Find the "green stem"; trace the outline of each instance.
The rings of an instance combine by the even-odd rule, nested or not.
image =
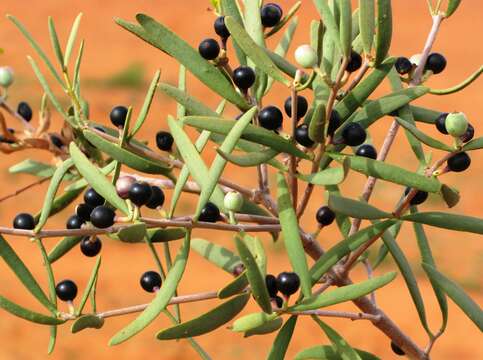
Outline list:
[[[479,78],[483,71],[483,66],[480,66],[480,68],[470,76],[462,82],[452,87],[445,89],[430,89],[430,93],[434,95],[446,95],[454,93],[464,89],[477,79]]]

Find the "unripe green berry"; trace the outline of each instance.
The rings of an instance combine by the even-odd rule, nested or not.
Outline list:
[[[315,50],[309,45],[301,45],[296,49],[295,54],[295,59],[298,64],[302,67],[308,69],[308,68],[312,68],[317,65],[317,54]]]
[[[465,134],[468,127],[468,121],[464,113],[459,112],[457,113],[451,113],[446,117],[445,124],[446,129],[448,133],[454,137],[459,137]]]
[[[225,195],[224,200],[224,206],[228,211],[239,212],[243,204],[243,196],[238,192],[236,192],[232,191],[234,192],[229,192]]]
[[[9,67],[0,67],[0,86],[7,88],[13,83],[14,79],[13,70]]]

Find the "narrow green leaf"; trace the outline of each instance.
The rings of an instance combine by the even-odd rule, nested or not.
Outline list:
[[[322,143],[325,141],[326,109],[324,103],[316,103],[315,106],[312,117],[310,121],[309,128],[309,136],[311,140],[318,143]]]
[[[80,243],[80,242],[83,238],[83,236],[68,236],[59,241],[55,246],[50,252],[48,256],[49,261],[51,264],[58,260],[59,259],[78,244]]]
[[[283,324],[283,319],[280,317],[278,317],[273,320],[269,321],[258,327],[250,329],[245,332],[244,337],[245,338],[256,335],[263,335],[275,332],[281,328]]]
[[[410,108],[416,121],[430,124],[434,124],[436,120],[441,114],[441,112],[422,107],[413,105],[410,105]]]
[[[307,175],[301,174],[297,175],[297,178],[315,185],[325,186],[326,185],[336,185],[342,182],[345,178],[347,174],[347,166],[343,166],[339,167],[333,168],[328,168],[319,172]]]
[[[146,224],[141,222],[129,226],[122,229],[116,234],[120,241],[128,243],[135,243],[144,242],[146,234]]]
[[[80,84],[80,68],[82,61],[84,49],[84,44],[85,44],[84,40],[82,40],[79,46],[79,48],[74,67],[73,84],[74,88],[76,89],[77,93],[79,92]],[[88,116],[88,112],[84,115]]]
[[[244,0],[244,26],[249,36],[253,40],[255,44],[261,47],[265,47],[265,39],[263,26],[261,21],[260,10],[261,4],[259,0]],[[230,31],[231,35],[233,36],[231,29]],[[244,52],[248,54],[249,54],[245,51]]]
[[[245,332],[252,329],[256,328],[276,319],[276,318],[280,316],[276,313],[268,314],[264,312],[260,312],[256,313],[252,313],[241,317],[236,320],[230,328],[233,332]]]
[[[363,44],[363,47],[365,54],[371,54],[375,31],[375,0],[359,0],[359,23],[361,39]]]
[[[32,311],[22,307],[12,302],[6,298],[0,295],[0,308],[1,308],[15,316],[19,317],[28,321],[40,324],[47,325],[58,325],[63,323],[66,321],[59,319],[55,318]]]
[[[240,258],[235,254],[231,251],[226,248],[203,239],[197,238],[193,238],[191,241],[191,248],[206,259],[212,263],[216,266],[222,269],[231,274],[233,274],[235,269],[240,266],[242,262]]]
[[[88,328],[99,329],[103,327],[104,323],[104,319],[97,316],[96,315],[88,314],[89,315],[84,315],[80,317],[76,320],[73,323],[71,327],[71,332],[74,334],[79,332]]]
[[[14,174],[21,174],[23,173],[33,175],[40,177],[48,178],[53,176],[56,170],[55,166],[50,165],[30,159],[26,159],[17,164],[13,165],[8,169],[9,173]]]
[[[331,346],[327,345],[320,345],[305,349],[301,351],[295,356],[294,360],[311,360],[315,359],[328,360],[340,360],[341,358],[337,351]],[[357,349],[354,349],[362,360],[381,360],[381,359],[365,351]]]
[[[281,30],[296,14],[300,8],[302,4],[302,1],[297,1],[287,12],[287,14],[281,19],[277,25],[276,25],[269,31],[265,34],[265,38],[267,38],[275,34]]]
[[[313,0],[314,3],[318,11],[323,22],[327,29],[327,34],[333,39],[336,46],[340,49],[341,47],[339,30],[336,19],[327,2],[327,0]]]
[[[340,11],[340,21],[339,25],[340,37],[340,41],[343,55],[346,57],[350,57],[351,52],[352,48],[352,17],[351,0],[338,0],[338,3]]]
[[[454,148],[439,141],[425,134],[413,125],[400,118],[395,118],[399,124],[410,132],[418,139],[425,144],[433,148],[438,149],[449,152],[456,150]]]
[[[236,165],[243,167],[251,167],[259,165],[267,162],[272,159],[280,153],[277,150],[269,149],[262,150],[261,152],[249,152],[242,155],[230,154],[225,152],[219,148],[216,149],[218,154],[226,160]]]
[[[128,138],[134,137],[135,135],[140,129],[145,121],[151,106],[158,84],[161,72],[157,70],[153,78],[145,98],[143,105],[135,123]]]
[[[476,138],[467,143],[463,146],[462,151],[468,151],[482,149],[483,147],[483,137],[478,137],[480,138]]]
[[[460,199],[460,195],[458,190],[456,189],[443,184],[441,188],[441,194],[448,207],[450,208],[454,207],[458,203]]]
[[[92,270],[90,277],[86,286],[84,292],[80,301],[77,309],[76,312],[77,315],[82,314],[82,312],[84,308],[93,287],[98,277],[98,273],[100,268],[101,262],[101,256],[98,256],[95,264]]]
[[[49,342],[48,346],[47,353],[49,356],[53,351],[54,349],[56,344],[57,334],[57,325],[54,325],[50,326],[50,333]]]
[[[445,13],[445,17],[448,18],[456,11],[461,2],[461,0],[449,0],[448,3],[447,9]]]
[[[375,66],[379,66],[385,59],[388,53],[391,44],[392,34],[392,17],[391,0],[377,0],[377,30],[375,42]]]
[[[221,0],[221,5],[224,16],[229,16],[236,20],[239,24],[243,25],[243,20],[238,6],[236,0]],[[247,65],[247,60],[245,54],[236,43],[233,43],[239,64],[245,66]]]
[[[329,195],[328,205],[333,211],[342,213],[346,215],[354,218],[367,219],[374,219],[389,218],[393,216],[391,214],[380,210],[368,204],[368,203],[339,196],[332,194]]]
[[[243,273],[236,277],[236,278],[219,290],[217,294],[218,298],[223,299],[228,298],[241,293],[249,284],[246,274],[246,270]]]
[[[186,234],[186,230],[182,228],[173,228],[171,229],[151,229],[147,230],[147,235],[152,243],[163,243],[184,238],[185,234]]]
[[[49,31],[52,47],[61,67],[63,67],[64,61],[64,57],[61,48],[54,22],[51,16],[49,16],[48,19],[48,23]]]
[[[64,60],[64,65],[65,69],[68,66],[70,58],[77,34],[81,19],[83,14],[79,13],[73,23],[69,37],[67,43],[65,51]]]
[[[266,360],[281,360],[285,359],[286,352],[294,331],[297,320],[297,316],[291,316],[285,323],[284,325],[277,335],[273,343],[272,347],[268,356]]]
[[[466,232],[470,232],[479,234],[483,234],[483,219],[472,217],[441,212],[422,212],[403,216],[401,219],[446,229]]]

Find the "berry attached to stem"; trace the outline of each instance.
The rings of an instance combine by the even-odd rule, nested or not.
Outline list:
[[[66,228],[69,229],[80,229],[82,225],[84,222],[77,214],[70,216],[66,223]]]
[[[93,188],[89,188],[85,193],[84,195],[84,199],[85,203],[93,207],[99,206],[104,204],[105,200],[102,196],[97,193]]]
[[[261,126],[269,130],[276,130],[282,126],[283,119],[283,115],[281,111],[277,107],[273,106],[267,106],[260,111],[258,115],[258,119]]]
[[[146,204],[149,200],[152,194],[152,189],[150,185],[146,183],[142,182],[143,183],[135,183],[130,187],[129,192],[129,198],[133,204],[134,203],[137,206],[141,206]]]
[[[428,192],[418,190],[414,197],[410,200],[410,205],[419,205],[423,203],[427,200],[428,196]],[[406,187],[404,195],[407,196],[409,193],[411,189]]]
[[[313,146],[314,145],[314,141],[309,137],[309,129],[307,124],[300,124],[295,130],[295,135],[294,137],[297,142],[298,143],[303,146],[309,148]]]
[[[461,136],[460,137],[461,141],[465,143],[468,142],[473,139],[475,131],[473,126],[472,125],[468,123],[468,126],[466,132]]]
[[[347,125],[346,125],[342,131],[342,137],[345,144],[351,146],[357,146],[363,143],[366,139],[366,132],[365,130],[360,124],[356,123],[351,123]]]
[[[408,58],[404,57],[398,57],[394,65],[396,70],[400,75],[404,75],[409,73],[412,69],[412,65],[411,61]]]
[[[373,145],[367,144],[363,144],[357,149],[356,154],[356,155],[373,159],[377,159],[377,152]]]
[[[256,79],[256,75],[254,71],[251,67],[245,66],[240,66],[233,71],[233,81],[238,88],[244,91],[248,90],[248,89],[254,85]]]
[[[283,15],[283,11],[279,5],[274,3],[268,3],[261,8],[261,14],[260,12],[261,21],[263,26],[269,28],[276,26],[280,21]]]
[[[156,144],[158,148],[159,149],[163,151],[170,151],[174,142],[173,136],[168,132],[164,131],[159,131],[156,135]]]
[[[360,54],[354,51],[351,51],[350,59],[346,67],[346,71],[347,71],[351,73],[357,71],[362,65],[362,58]]]
[[[221,38],[226,40],[230,35],[230,33],[228,29],[225,24],[225,17],[223,16],[218,16],[214,23],[214,29],[217,35],[219,35]]]
[[[63,280],[57,284],[55,290],[56,290],[56,294],[59,299],[63,301],[72,301],[75,299],[78,290],[76,285],[73,281],[69,280]]]
[[[164,204],[165,198],[165,197],[164,193],[160,187],[156,186],[151,186],[151,195],[148,200],[146,204],[147,207],[151,209],[155,209],[160,207]]]
[[[129,197],[129,190],[131,187],[136,181],[135,177],[129,176],[121,176],[116,182],[116,191],[119,196],[123,199],[128,199]]]
[[[140,279],[140,284],[143,289],[148,292],[154,292],[160,288],[162,283],[162,281],[161,277],[157,272],[153,271],[148,271],[143,274],[142,275]]]
[[[461,172],[465,171],[469,167],[471,163],[471,159],[467,153],[465,152],[461,152],[454,155],[447,160],[447,163],[448,169],[454,172]]]
[[[319,224],[323,226],[327,226],[331,224],[335,219],[336,216],[334,212],[327,206],[323,206],[318,209],[318,210],[316,214],[316,219]]]
[[[265,281],[268,293],[271,298],[273,298],[277,295],[278,291],[277,284],[277,280],[275,276],[271,274],[267,274],[265,278]]]
[[[295,51],[295,59],[297,63],[298,64],[303,68],[310,69],[308,68],[313,68],[317,65],[318,59],[316,51],[309,45],[300,45]]]
[[[448,115],[448,113],[441,113],[438,117],[435,122],[435,125],[438,131],[443,134],[447,135],[448,133],[448,132],[445,125],[446,119]]]
[[[204,59],[209,60],[213,60],[217,58],[219,56],[220,52],[220,47],[218,43],[215,39],[209,38],[208,39],[204,39],[199,45],[198,50],[200,54]]]
[[[88,257],[93,257],[97,255],[98,255],[101,250],[102,246],[102,244],[101,240],[97,237],[91,238],[90,236],[86,236],[81,240],[80,247],[82,254],[83,254]]]
[[[447,115],[445,122],[445,127],[448,133],[449,134],[454,137],[458,137],[462,136],[466,133],[468,126],[468,121],[464,113],[459,112],[457,113],[451,113]]]
[[[239,192],[233,191],[227,192],[224,198],[224,207],[229,211],[236,212],[240,211],[243,205],[244,199],[243,201],[243,196]]]
[[[297,96],[296,100],[297,102],[297,119],[299,119],[306,115],[307,111],[308,111],[308,103],[306,98],[302,96],[298,95]],[[292,116],[292,98],[288,97],[285,102],[284,105],[284,109],[286,114],[290,117]]]
[[[25,121],[30,122],[33,116],[33,114],[32,110],[30,106],[27,102],[21,102],[18,104],[17,111],[17,112]]]
[[[202,222],[213,222],[213,223],[219,220],[220,218],[220,212],[217,206],[211,202],[207,202],[203,209],[202,209],[200,214],[198,220]]]
[[[115,106],[111,111],[110,116],[110,120],[113,125],[119,128],[125,127],[124,126],[128,111],[127,107],[123,106]]]
[[[13,226],[15,229],[32,230],[34,229],[36,224],[34,218],[31,214],[27,213],[19,213],[21,214],[16,215],[13,221]]]
[[[299,277],[296,273],[292,272],[283,272],[278,275],[277,280],[277,287],[280,292],[287,297],[297,292],[300,285],[300,281]]]
[[[0,67],[0,86],[6,88],[8,88],[14,81],[14,77],[13,70],[9,67],[5,66],[1,66],[3,67]]]
[[[438,53],[431,53],[428,57],[425,66],[425,70],[429,70],[433,72],[434,74],[438,74],[442,72],[445,68],[447,64],[447,62],[444,56]]]
[[[108,228],[114,224],[115,212],[110,208],[106,206],[101,205],[94,208],[94,209],[91,213],[90,220],[93,225],[98,228]]]

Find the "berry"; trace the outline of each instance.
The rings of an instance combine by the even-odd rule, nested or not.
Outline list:
[[[243,197],[239,192],[233,191],[227,192],[224,198],[224,206],[228,211],[239,212],[243,205]]]
[[[419,205],[423,203],[427,200],[428,196],[428,192],[418,190],[416,194],[410,201],[410,205]],[[409,194],[410,190],[410,188],[406,188],[404,195],[405,194],[406,197]]]
[[[155,209],[162,206],[164,204],[165,198],[164,191],[163,193],[162,189],[157,186],[151,186],[151,195],[148,200],[146,204],[147,207],[151,209]]]
[[[63,301],[70,301],[74,300],[77,294],[77,287],[75,283],[73,281],[69,280],[63,280],[57,284],[55,290],[56,290],[56,294],[59,299]]]
[[[271,300],[275,300],[276,304],[278,308],[282,308],[283,306],[283,302],[284,302],[282,297],[278,296],[276,296]]]
[[[13,221],[13,226],[15,229],[32,230],[35,228],[36,223],[34,218],[31,214],[25,213],[21,213],[17,215],[16,215]]]
[[[397,345],[392,341],[391,342],[391,348],[393,352],[397,355],[403,356],[404,354],[405,356],[405,352]]]
[[[360,124],[356,123],[351,123],[347,125],[343,129],[342,133],[342,137],[345,144],[351,146],[357,146],[363,143],[366,139],[366,132],[365,130]]]
[[[299,277],[296,273],[292,272],[283,272],[278,275],[277,280],[277,287],[280,292],[286,296],[290,296],[298,291],[300,285],[300,281]]]
[[[105,200],[102,196],[97,193],[93,188],[90,188],[85,192],[84,197],[84,201],[85,203],[94,207],[104,204]]]
[[[401,76],[410,72],[412,68],[412,64],[411,62],[408,58],[404,57],[398,57],[394,65],[396,70]]]
[[[115,106],[111,111],[110,116],[110,120],[113,125],[117,127],[124,127],[128,111],[128,109],[124,106]]]
[[[309,136],[309,129],[307,124],[300,124],[295,130],[295,140],[300,144],[305,147],[311,147],[314,145],[314,141],[311,140]]]
[[[233,267],[232,274],[237,277],[242,274],[245,270],[245,267],[243,263],[240,263]]]
[[[199,45],[198,49],[199,53],[204,59],[209,60],[213,60],[217,58],[220,52],[220,47],[218,43],[215,39],[209,38],[208,39],[204,39]]]
[[[445,68],[447,64],[446,60],[443,55],[442,55],[438,53],[431,53],[428,57],[425,66],[425,70],[431,70],[434,74],[438,74],[442,72]]]
[[[356,154],[358,156],[366,157],[372,159],[377,159],[377,152],[373,145],[367,144],[363,144],[365,145],[362,145],[357,149]]]
[[[317,65],[318,58],[317,55],[316,51],[309,45],[300,45],[295,51],[295,59],[298,64],[302,67],[308,69],[308,68],[312,68]]]
[[[93,209],[93,208],[91,205],[83,203],[80,204],[75,207],[75,212],[79,219],[80,219],[84,222],[90,221],[90,215]]]
[[[119,196],[123,199],[128,199],[129,197],[129,190],[131,187],[136,181],[135,177],[129,176],[121,176],[116,182],[116,191]]]
[[[445,127],[448,133],[454,137],[459,137],[464,135],[468,127],[468,121],[464,113],[458,112],[460,113],[450,113],[446,118],[445,123]]]
[[[219,220],[220,218],[220,212],[217,206],[211,202],[207,202],[203,209],[202,209],[200,214],[198,220],[204,222],[215,222]]]
[[[143,274],[142,275],[140,279],[140,284],[143,289],[148,292],[153,292],[161,287],[162,281],[160,276],[157,272],[153,271],[148,271]]]
[[[246,90],[250,88],[254,84],[256,77],[256,75],[254,71],[251,67],[245,66],[241,66],[237,68],[236,68],[233,73],[233,81],[238,88],[244,90]]]
[[[474,127],[470,124],[468,122],[468,126],[466,132],[461,136],[460,137],[461,141],[465,143],[468,142],[473,139],[474,135]]]
[[[84,255],[88,257],[93,257],[100,253],[102,247],[102,243],[98,237],[91,239],[91,237],[87,236],[81,240],[80,247],[81,251]]]
[[[269,130],[275,130],[281,127],[283,120],[283,115],[281,111],[277,107],[273,106],[267,106],[260,111],[258,115],[258,119],[261,126]]]
[[[316,218],[317,222],[321,225],[326,226],[330,225],[335,219],[336,215],[335,214],[328,206],[323,206],[318,209],[318,210],[316,214]]]
[[[14,82],[14,76],[13,71],[10,67],[2,66],[4,67],[0,67],[0,86],[7,88]]]
[[[61,138],[58,136],[54,134],[50,134],[49,136],[51,141],[53,145],[59,148],[61,148],[65,145],[64,144]]]
[[[350,59],[346,67],[346,71],[351,72],[351,73],[358,70],[361,67],[362,63],[362,58],[360,54],[354,51],[351,51]]]
[[[163,151],[170,151],[172,147],[174,141],[173,137],[169,132],[163,131],[159,131],[156,135],[156,144],[159,149]]]
[[[17,113],[26,121],[28,122],[31,121],[33,114],[32,110],[30,106],[27,102],[20,102],[18,105],[17,109]]]
[[[1,135],[0,136],[0,142],[10,144],[16,143],[15,142],[14,140],[5,138],[5,136]]]
[[[76,215],[72,215],[67,221],[66,224],[66,228],[69,229],[80,229],[82,225],[84,222],[80,217]]]
[[[150,198],[152,194],[152,190],[150,185],[144,182],[140,183],[135,183],[130,187],[129,192],[129,198],[131,202],[138,206],[141,206],[146,204]]]
[[[267,274],[265,278],[266,287],[269,295],[272,299],[273,298],[277,295],[278,290],[277,285],[277,280],[275,276],[271,274]]]
[[[90,220],[93,225],[98,228],[108,228],[114,224],[115,212],[110,208],[106,206],[101,205],[94,208],[91,213]]]
[[[467,153],[465,152],[461,152],[454,155],[447,160],[447,165],[450,171],[459,172],[465,171],[471,164],[471,159]]]
[[[447,128],[446,130],[445,122],[448,115],[448,113],[441,113],[438,117],[435,122],[436,127],[440,133],[447,135],[448,133]]]
[[[225,24],[225,18],[224,16],[220,16],[215,20],[214,25],[214,29],[217,35],[218,35],[223,39],[227,39],[230,35],[230,33]]]
[[[297,102],[297,119],[299,119],[303,117],[307,113],[308,107],[308,103],[306,98],[298,95],[296,100]],[[288,97],[285,102],[284,105],[284,109],[287,115],[290,117],[292,116],[292,98]]]
[[[341,126],[342,122],[342,120],[339,114],[336,110],[332,110],[332,111],[329,122],[328,129],[328,134],[329,136],[333,136],[336,130]]]
[[[268,28],[276,26],[280,21],[283,15],[283,12],[280,6],[276,4],[272,3],[268,3],[261,8],[261,13],[260,13],[262,25]]]

